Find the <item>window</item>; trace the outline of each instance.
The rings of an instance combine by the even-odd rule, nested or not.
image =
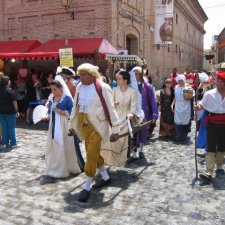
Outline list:
[[[176,43],[175,51],[177,55],[178,52],[178,45]]]
[[[167,50],[169,53],[170,51],[170,45],[168,45]]]
[[[176,14],[176,24],[178,24],[178,14]]]
[[[157,44],[157,49],[160,50],[160,46],[161,45]]]

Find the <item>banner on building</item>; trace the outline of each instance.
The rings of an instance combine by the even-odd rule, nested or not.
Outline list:
[[[155,20],[155,44],[165,45],[170,44],[172,44],[173,28],[173,18],[174,4],[174,0],[156,0]]]
[[[72,67],[74,66],[73,57],[73,52],[72,48],[67,48],[65,49],[59,49],[60,65],[61,67],[65,66],[66,67]]]

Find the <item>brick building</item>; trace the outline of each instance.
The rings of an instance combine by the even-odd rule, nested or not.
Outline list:
[[[183,72],[187,64],[194,68],[201,69],[203,57],[203,46],[204,24],[207,19],[206,15],[197,0],[188,1],[186,0],[175,0],[174,7],[173,32],[173,44],[168,46],[158,46],[154,44],[155,6],[155,0],[73,0],[70,10],[75,10],[75,20],[71,19],[63,7],[60,0],[0,0],[0,40],[35,39],[44,42],[50,39],[96,37],[104,37],[118,49],[127,49],[130,54],[136,54],[146,59],[149,69],[150,75],[158,79],[162,79],[162,76],[167,76],[175,65],[179,72]]]
[[[225,27],[218,36],[218,63],[220,63],[225,62]]]

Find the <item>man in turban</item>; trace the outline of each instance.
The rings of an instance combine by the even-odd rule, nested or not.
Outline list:
[[[117,140],[120,129],[119,118],[114,107],[113,94],[110,86],[104,83],[100,79],[101,75],[98,71],[98,67],[88,63],[78,66],[77,72],[80,77],[80,82],[77,87],[74,102],[74,106],[71,115],[71,126],[75,132],[81,140],[85,140],[86,156],[86,161],[84,171],[86,175],[86,182],[79,196],[79,201],[83,202],[87,201],[90,195],[91,183],[98,169],[101,175],[102,179],[91,187],[96,189],[110,184],[111,180],[104,165],[104,160],[100,154],[101,143],[108,140],[115,141]]]
[[[216,171],[217,175],[224,174],[223,166],[225,153],[225,140],[224,136],[225,132],[225,72],[221,71],[217,73],[216,88],[206,92],[203,98],[198,105],[194,106],[194,110],[199,111],[197,110],[205,109],[207,114],[206,118],[205,123],[207,127],[207,151],[205,159],[206,159],[206,173],[199,174],[200,178],[206,181],[212,181],[212,175],[216,164],[217,169]]]

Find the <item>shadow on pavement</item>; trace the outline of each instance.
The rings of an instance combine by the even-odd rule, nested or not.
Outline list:
[[[167,137],[162,136],[158,136],[158,141],[163,142],[173,142],[174,138],[173,137],[165,136]]]
[[[213,179],[212,181],[205,181],[199,178],[194,178],[192,181],[191,185],[193,188],[196,187],[207,187],[211,186],[214,190],[225,190],[225,175],[216,175]]]
[[[198,157],[204,159],[205,159],[205,154],[197,154]]]
[[[135,169],[141,167],[145,167],[147,170],[147,167],[155,165],[155,163],[149,162],[148,162],[146,158],[142,158],[144,159],[138,159],[129,164],[126,165],[125,168]]]
[[[0,154],[4,153],[8,153],[12,151],[13,150],[15,149],[11,148],[4,149],[0,147]]]
[[[78,212],[82,212],[86,209],[90,208],[95,209],[103,208],[107,206],[112,205],[117,196],[125,190],[128,189],[131,184],[136,182],[138,181],[138,177],[152,164],[148,163],[149,164],[143,165],[143,169],[138,173],[133,172],[122,169],[112,170],[114,171],[109,171],[110,176],[112,181],[110,185],[111,188],[115,188],[115,190],[119,189],[120,190],[115,193],[108,199],[105,198],[105,194],[101,192],[101,189],[97,190],[93,189],[91,189],[91,193],[90,198],[86,203],[82,203],[78,201],[79,193],[72,194],[73,191],[79,189],[77,190],[81,191],[82,185],[79,186],[68,192],[62,194],[65,202],[67,203],[67,206],[63,208],[65,212],[74,213]],[[96,181],[101,178],[99,174],[95,179]],[[107,190],[107,187],[104,187],[103,190]]]
[[[214,179],[213,178],[212,186],[214,189],[215,190],[225,190],[225,175],[216,175]]]
[[[45,175],[41,175],[38,177],[27,181],[24,183],[28,185],[31,184],[29,185],[33,184],[32,185],[37,182],[40,182],[42,178],[43,179],[46,179],[46,183],[41,183],[43,184],[38,183],[38,185],[46,185],[56,183],[68,181],[75,178],[76,177],[80,175],[80,173],[78,174],[71,174],[69,177],[65,178],[59,178],[51,179],[47,176]]]
[[[213,183],[211,182],[203,181],[202,179],[198,178],[195,177],[192,181],[191,186],[193,187],[191,188],[198,187],[202,187],[207,186],[207,187]]]
[[[48,130],[48,122],[44,121],[42,121],[36,124],[26,124],[26,122],[25,118],[19,118],[21,117],[17,118],[16,124],[16,128],[18,128],[30,130]]]

